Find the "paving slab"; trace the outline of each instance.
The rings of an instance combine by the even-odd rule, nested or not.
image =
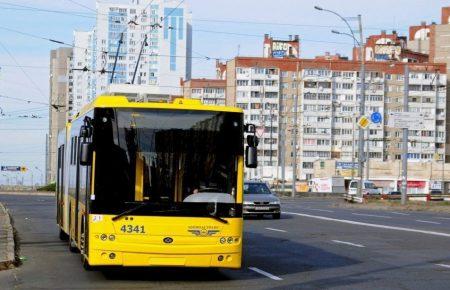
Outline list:
[[[10,217],[7,210],[4,205],[0,203],[0,270],[10,269],[14,266],[15,258],[15,254],[14,249],[15,249],[13,228]]]

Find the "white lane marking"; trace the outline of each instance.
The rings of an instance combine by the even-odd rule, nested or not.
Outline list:
[[[393,214],[400,215],[409,216],[410,214],[398,212],[389,212]]]
[[[442,224],[438,222],[437,222],[422,220],[416,220],[416,222],[424,223],[435,224]]]
[[[275,280],[279,281],[283,280],[283,279],[277,276],[273,275],[258,268],[254,267],[249,267],[249,269],[260,274],[269,278],[273,280]]]
[[[373,217],[382,218],[391,218],[393,217],[380,215],[366,214],[352,213],[352,215],[361,216]]]
[[[265,229],[273,231],[286,233],[288,231],[273,228],[265,228]]]
[[[366,246],[359,244],[357,244],[348,242],[336,240],[332,240],[332,242],[340,244],[342,244],[358,247],[363,248]]]
[[[450,268],[450,265],[444,264],[436,264],[434,265],[440,266],[446,268]]]
[[[309,208],[308,210],[316,211],[327,212],[332,213],[335,212],[331,210],[317,209]]]
[[[450,234],[446,233],[431,231],[419,230],[417,229],[400,227],[383,225],[378,224],[374,224],[349,220],[338,219],[321,216],[317,216],[308,214],[297,213],[293,212],[282,212],[285,214],[300,216],[328,221],[338,222],[343,223],[364,226],[369,227],[386,229],[393,230],[409,232],[419,233],[438,236],[446,237],[450,238]]]
[[[434,217],[438,219],[450,220],[450,218],[442,217]]]

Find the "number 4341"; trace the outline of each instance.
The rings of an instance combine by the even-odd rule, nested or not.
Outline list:
[[[119,229],[124,233],[131,233],[144,234],[146,233],[145,230],[144,226],[135,225],[137,226],[129,225],[124,225]]]

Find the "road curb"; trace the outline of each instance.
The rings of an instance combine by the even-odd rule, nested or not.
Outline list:
[[[8,191],[0,191],[0,195],[14,195],[31,196],[54,196],[57,194],[54,192],[39,192],[33,191],[35,192],[29,191],[20,192]]]
[[[15,247],[13,225],[12,227],[11,219],[8,212],[1,202],[0,205],[0,270],[10,269],[14,267],[15,259]]]

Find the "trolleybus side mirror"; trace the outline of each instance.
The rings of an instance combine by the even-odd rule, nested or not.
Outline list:
[[[257,168],[257,149],[256,147],[246,146],[245,155],[245,164],[247,168]]]
[[[89,142],[85,142],[82,142],[80,146],[80,165],[84,166],[88,166],[92,164],[92,144]]]
[[[88,126],[84,125],[82,127],[81,125],[80,132],[80,137],[84,138],[88,138]]]
[[[257,147],[259,143],[259,139],[256,136],[256,126],[252,124],[246,124],[244,128],[244,129],[246,133],[250,133],[247,137],[247,145],[245,149],[245,164],[247,168],[257,168]]]

